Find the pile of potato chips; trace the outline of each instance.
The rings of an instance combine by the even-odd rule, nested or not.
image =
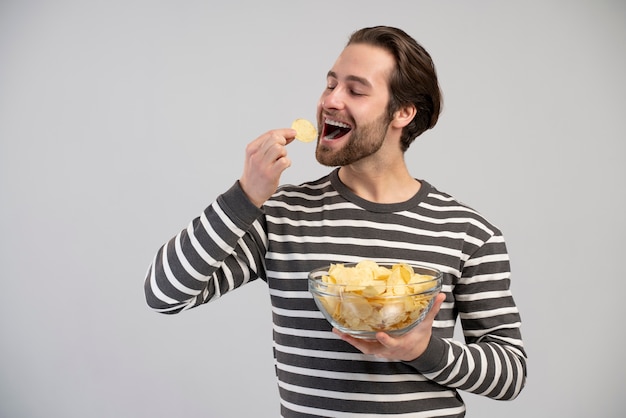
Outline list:
[[[322,276],[321,281],[326,284],[324,295],[319,298],[327,312],[338,324],[348,329],[358,331],[388,331],[402,329],[414,323],[429,305],[436,292],[427,292],[436,290],[438,283],[434,276],[417,274],[410,265],[401,263],[395,264],[388,267],[382,266],[373,261],[365,260],[353,266],[346,266],[342,264],[331,264],[327,275]]]

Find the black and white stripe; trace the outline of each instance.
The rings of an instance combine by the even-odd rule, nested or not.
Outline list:
[[[384,205],[368,202],[351,193],[339,180],[335,171],[320,180],[299,186],[283,186],[266,204],[262,212],[249,203],[237,185],[221,196],[184,230],[159,250],[147,274],[145,289],[148,305],[161,313],[175,313],[203,304],[258,277],[267,281],[272,305],[274,345],[282,415],[286,417],[345,417],[363,416],[406,417],[463,417],[465,408],[457,389],[499,399],[514,399],[525,384],[526,358],[520,334],[520,317],[511,294],[509,260],[504,239],[498,230],[475,211],[424,182],[418,194],[408,202]],[[307,273],[314,268],[334,262],[353,262],[369,258],[381,262],[412,262],[440,269],[445,273],[443,289],[447,297],[434,324],[434,338],[427,354],[412,362],[389,361],[362,354],[333,334],[328,323],[317,309],[307,288]],[[452,340],[457,318],[462,324],[466,342]]]

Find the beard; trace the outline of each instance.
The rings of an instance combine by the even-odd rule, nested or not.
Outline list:
[[[326,166],[332,167],[349,165],[358,161],[375,153],[382,147],[391,119],[387,113],[383,113],[380,117],[370,123],[356,127],[350,133],[350,139],[343,147],[337,150],[324,146],[319,143],[316,149],[316,158],[319,163]]]

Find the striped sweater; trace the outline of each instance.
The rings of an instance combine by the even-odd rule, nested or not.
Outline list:
[[[321,179],[298,186],[282,186],[261,210],[250,203],[237,183],[222,195],[185,229],[159,249],[147,273],[145,291],[147,304],[158,312],[173,314],[198,306],[259,278],[267,282],[272,304],[274,354],[283,417],[463,417],[466,410],[458,389],[502,400],[514,399],[524,387],[526,375],[526,356],[520,334],[520,317],[510,291],[510,267],[505,242],[499,230],[476,212],[423,181],[419,191],[410,201],[394,204],[377,204],[359,198],[340,182],[335,170]],[[446,299],[433,325],[433,336],[425,353],[413,362],[392,361],[362,354],[332,333],[330,326],[316,307],[307,287],[307,273],[312,269],[335,262],[354,262],[368,258],[380,262],[411,262],[436,268],[444,272],[443,287]],[[465,342],[452,339],[457,318],[461,321]]]

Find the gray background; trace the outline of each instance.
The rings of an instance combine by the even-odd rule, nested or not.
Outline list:
[[[216,302],[172,318],[154,313],[144,305],[143,277],[155,251],[240,176],[245,144],[269,129],[288,126],[296,116],[313,119],[326,74],[353,29],[376,24],[396,25],[417,38],[434,56],[445,95],[445,108],[437,127],[420,138],[405,156],[413,173],[476,208],[504,230],[512,257],[514,293],[523,317],[523,332],[531,363],[526,391],[514,402],[498,402],[466,394],[468,417],[564,417],[617,416],[618,398],[626,385],[623,349],[623,262],[625,223],[624,117],[626,108],[626,8],[623,1],[389,1],[252,1],[164,0],[54,1],[4,0],[0,2],[0,417],[269,417],[278,415],[278,395],[273,372],[269,299],[264,283],[254,283]],[[302,182],[327,172],[315,163],[312,144],[295,143],[289,147],[293,165],[283,177],[284,182]]]

